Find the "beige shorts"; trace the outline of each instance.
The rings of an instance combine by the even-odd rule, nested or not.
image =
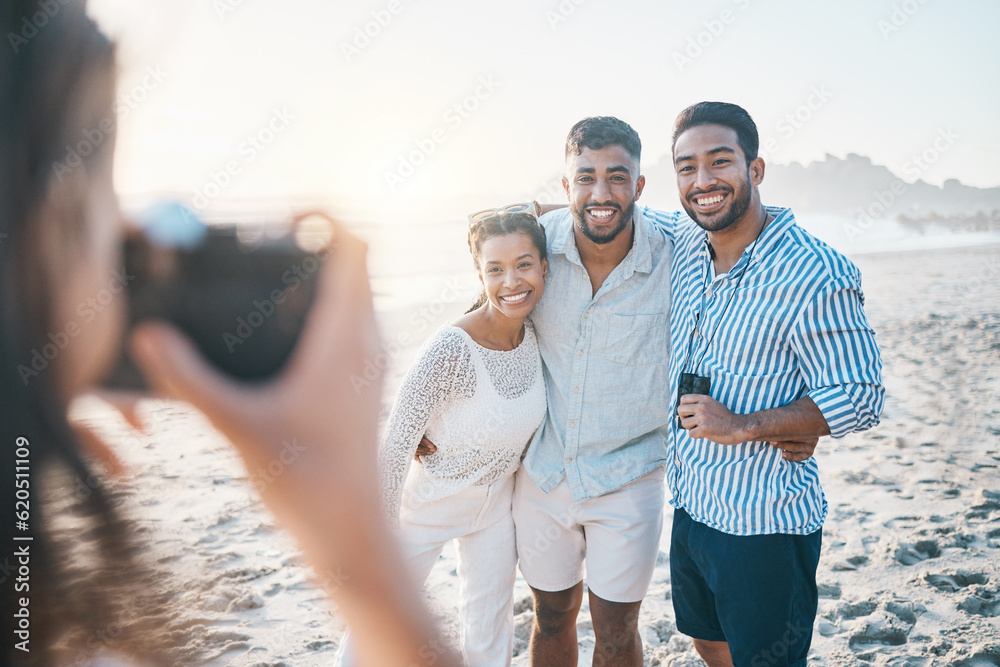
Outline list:
[[[641,601],[647,592],[658,555],[664,508],[664,468],[659,468],[613,492],[588,500],[575,502],[565,478],[548,495],[534,485],[523,466],[516,472],[513,506],[519,564],[524,579],[532,588],[552,592],[566,590],[583,580],[585,563],[588,588],[595,594],[606,601],[627,603]]]

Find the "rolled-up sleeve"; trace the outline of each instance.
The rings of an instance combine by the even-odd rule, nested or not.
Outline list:
[[[828,282],[803,311],[792,332],[791,343],[798,358],[808,395],[821,411],[830,429],[832,437],[839,438],[853,432],[864,431],[878,424],[884,404],[881,355],[863,308],[864,299],[858,276],[843,276]]]

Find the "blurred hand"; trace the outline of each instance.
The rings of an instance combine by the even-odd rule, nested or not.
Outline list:
[[[252,476],[276,460],[283,464],[280,474],[267,476],[258,488],[265,503],[297,540],[351,624],[362,660],[368,664],[425,664],[424,648],[438,636],[421,603],[416,585],[408,578],[400,551],[383,520],[376,471],[376,433],[382,382],[351,382],[364,375],[366,360],[375,358],[380,349],[366,267],[366,245],[335,224],[334,247],[329,253],[318,284],[318,295],[293,356],[279,376],[269,384],[249,386],[233,380],[213,368],[183,334],[168,324],[152,323],[138,327],[131,341],[131,351],[151,387],[164,395],[189,402],[204,413],[235,446]],[[448,655],[436,653],[437,664],[450,664]],[[384,632],[391,626],[391,641]]]
[[[270,384],[249,386],[230,379],[210,365],[182,332],[162,322],[140,325],[131,339],[131,351],[154,391],[190,403],[202,411],[235,446],[252,474],[278,458],[291,442],[299,457],[259,490],[266,503],[305,545],[314,541],[312,532],[302,525],[306,517],[321,513],[329,520],[341,521],[338,507],[320,509],[315,505],[321,498],[352,498],[357,503],[352,510],[363,509],[378,495],[375,485],[375,437],[381,385],[378,380],[354,387],[351,376],[363,377],[364,362],[378,354],[379,346],[365,264],[366,246],[338,229],[336,248],[329,255],[318,285],[318,295],[298,345],[284,371]]]

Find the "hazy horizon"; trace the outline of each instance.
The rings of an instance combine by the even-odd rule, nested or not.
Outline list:
[[[633,125],[642,137],[644,171],[669,153],[671,124],[682,107],[707,98],[741,103],[757,120],[765,159],[772,164],[803,163],[856,152],[911,182],[917,178],[938,186],[951,177],[976,187],[1000,186],[1000,133],[996,121],[1000,48],[988,33],[1000,20],[1000,4],[966,0],[947,5],[910,0],[868,3],[856,0],[826,6],[727,0],[696,5],[646,1],[624,7],[595,0],[514,1],[486,9],[453,1],[386,0],[346,6],[312,0],[281,2],[259,0],[165,1],[90,0],[90,11],[120,43],[119,139],[116,181],[126,201],[157,193],[174,193],[208,211],[251,200],[336,202],[343,210],[381,220],[408,214],[430,215],[439,206],[468,201],[489,204],[557,188],[565,134],[575,121],[587,115],[616,115]]]

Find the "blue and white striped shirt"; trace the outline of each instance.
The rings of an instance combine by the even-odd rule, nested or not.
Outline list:
[[[848,259],[798,226],[790,209],[767,208],[774,217],[729,273],[712,277],[707,233],[683,213],[646,212],[670,230],[675,246],[672,285],[670,388],[672,406],[676,405],[679,376],[685,370],[711,378],[711,396],[739,415],[787,405],[806,395],[818,406],[835,438],[877,425],[884,401],[880,353],[864,312],[860,271]],[[763,442],[748,442],[733,446],[720,445],[705,439],[694,439],[672,419],[668,444],[667,479],[674,506],[684,508],[695,520],[733,535],[810,534],[821,527],[828,510],[814,457],[800,463],[782,460],[782,451]]]

